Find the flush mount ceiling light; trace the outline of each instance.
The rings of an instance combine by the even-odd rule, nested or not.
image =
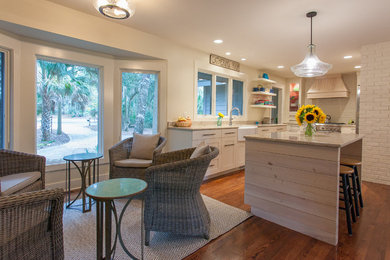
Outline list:
[[[110,18],[117,19],[126,19],[134,15],[135,11],[135,7],[133,1],[131,0],[95,0],[94,3],[96,9],[102,14]]]
[[[221,39],[217,39],[213,41],[214,43],[219,44],[223,43],[223,40]]]
[[[308,52],[305,57],[303,61],[299,64],[292,66],[291,69],[294,74],[299,77],[315,77],[325,75],[332,67],[332,65],[323,62],[316,56],[315,51],[315,47],[316,47],[312,42],[312,18],[317,15],[317,12],[313,11],[306,14],[306,17],[310,18],[311,24],[311,34],[310,43],[308,47]]]

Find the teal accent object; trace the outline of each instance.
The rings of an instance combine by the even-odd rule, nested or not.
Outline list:
[[[265,79],[269,79],[269,77],[267,73],[263,73],[262,77]]]
[[[89,186],[86,190],[87,195],[95,199],[105,200],[109,200],[128,197],[133,196],[144,191],[147,187],[147,183],[141,179],[129,178],[120,178],[116,179],[112,179],[96,183]]]

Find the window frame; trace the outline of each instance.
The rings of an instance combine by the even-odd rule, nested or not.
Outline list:
[[[5,149],[10,149],[13,147],[12,138],[12,129],[13,123],[12,119],[11,100],[12,95],[11,80],[11,68],[12,54],[11,50],[1,47],[0,48],[0,52],[2,52],[4,56],[4,73],[3,77],[4,87],[3,99],[4,103],[4,147],[0,147],[0,149],[4,148]]]
[[[119,79],[120,83],[120,109],[119,132],[120,130],[119,137],[119,141],[125,140],[123,139],[122,138],[122,90],[123,86],[122,81],[122,73],[134,73],[155,74],[157,77],[157,98],[156,96],[157,102],[157,133],[161,132],[160,119],[161,114],[159,109],[160,105],[160,98],[161,78],[160,71],[151,70],[133,69],[119,69],[120,75]]]
[[[52,62],[65,63],[80,66],[90,67],[98,69],[99,73],[98,99],[98,135],[97,140],[98,150],[97,152],[104,155],[104,69],[102,65],[98,65],[84,62],[80,62],[76,60],[67,59],[63,59],[55,57],[40,55],[36,54],[35,57],[35,76],[34,74],[35,80],[34,84],[35,92],[34,98],[35,112],[35,119],[34,117],[35,124],[34,133],[35,131],[34,144],[34,150],[36,154],[38,154],[37,145],[36,139],[37,139],[37,81],[37,61],[42,60]],[[65,160],[63,163],[53,164],[47,164],[47,167],[50,167],[50,169],[55,170],[62,169],[61,166],[65,165]]]
[[[246,120],[247,116],[247,106],[248,102],[247,97],[247,79],[245,76],[241,77],[233,76],[228,74],[217,72],[210,70],[199,68],[196,71],[194,89],[194,118],[197,120],[215,120],[217,116],[216,113],[216,84],[217,76],[229,79],[228,80],[228,98],[227,103],[228,107],[227,112],[229,112],[225,116],[229,117],[232,108],[233,94],[233,80],[239,81],[243,82],[243,110],[240,116],[233,115],[233,119]],[[211,111],[212,111],[211,115],[201,115],[197,113],[197,108],[198,86],[198,72],[209,74],[212,76],[212,104]]]

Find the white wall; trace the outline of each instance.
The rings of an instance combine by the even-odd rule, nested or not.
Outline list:
[[[360,75],[360,118],[359,116],[360,133],[364,135],[363,150],[362,179],[368,181],[390,185],[390,105],[390,42],[375,44],[363,46],[361,50],[362,60],[362,67]]]
[[[225,74],[234,74],[234,72],[208,64],[209,54],[182,46],[169,41],[113,22],[103,17],[97,17],[83,13],[43,0],[27,1],[29,0],[5,1],[0,0],[0,4],[8,7],[0,9],[0,16],[2,20],[36,29],[124,50],[156,57],[163,60],[155,61],[127,61],[115,60],[109,56],[84,52],[76,49],[43,42],[33,42],[16,39],[0,33],[0,45],[10,49],[14,51],[13,118],[14,122],[13,139],[13,149],[31,153],[35,152],[35,132],[36,127],[35,116],[36,111],[35,88],[35,63],[36,55],[48,56],[54,58],[101,66],[104,72],[104,137],[104,162],[108,161],[107,150],[119,140],[120,130],[120,69],[160,70],[161,89],[160,96],[160,122],[159,129],[164,136],[166,132],[166,121],[174,121],[180,113],[187,112],[194,118],[194,95],[195,81],[197,69],[202,67]],[[63,166],[48,167],[47,186],[62,186],[64,178]],[[241,74],[236,74],[252,79],[258,75],[258,71],[253,68],[241,65]],[[248,109],[250,120],[260,120],[261,110],[252,111]],[[105,175],[108,167],[103,167]]]

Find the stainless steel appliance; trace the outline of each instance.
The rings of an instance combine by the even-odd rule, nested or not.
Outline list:
[[[315,125],[316,127],[316,131],[319,132],[337,132],[341,133],[341,129],[342,125],[345,125],[345,123],[331,123],[319,124],[319,123]]]

